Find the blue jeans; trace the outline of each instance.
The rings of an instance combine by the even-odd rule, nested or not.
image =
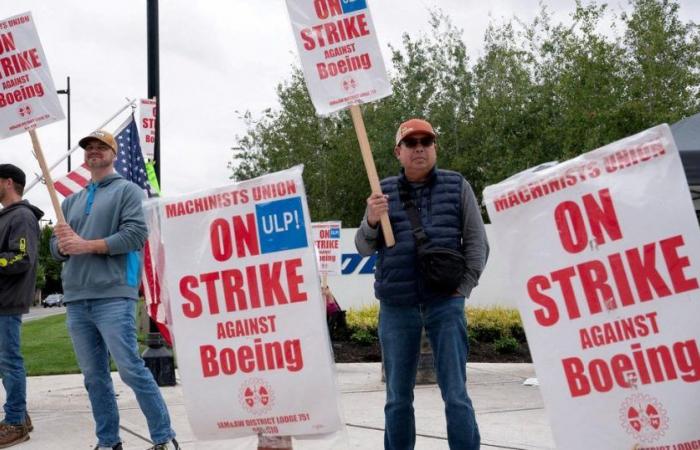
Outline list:
[[[5,418],[4,422],[15,425],[23,424],[25,420],[26,408],[26,376],[23,358],[20,352],[20,330],[22,321],[20,313],[15,315],[0,315],[0,374],[6,394],[6,401],[4,405]]]
[[[465,297],[451,297],[423,305],[407,306],[394,306],[381,303],[379,318],[379,334],[386,376],[385,433],[385,450],[409,450],[414,448],[416,431],[413,403],[416,374],[420,351],[420,338],[424,326],[432,347],[438,383],[445,406],[449,449],[460,450],[478,450],[480,446],[480,436],[473,407],[466,389],[466,364],[468,352],[466,321],[464,313]]]
[[[84,300],[67,302],[67,325],[89,397],[96,426],[96,433],[99,446],[112,447],[121,441],[119,434],[119,413],[110,372],[110,354],[114,359],[121,379],[134,391],[139,406],[146,418],[152,442],[163,443],[173,438],[175,434],[171,427],[169,413],[159,389],[151,373],[146,367],[138,351],[135,315],[136,301],[132,299],[120,298]]]

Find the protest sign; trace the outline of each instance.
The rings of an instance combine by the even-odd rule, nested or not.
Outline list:
[[[15,135],[27,131],[29,135],[47,187],[58,223],[65,221],[49,170],[36,132],[36,128],[64,118],[56,91],[31,13],[28,12],[0,21],[0,139]]]
[[[317,264],[319,273],[324,276],[336,276],[341,275],[341,248],[340,244],[341,236],[341,221],[329,221],[327,222],[317,222],[311,224]]]
[[[286,0],[294,35],[300,55],[306,83],[314,106],[319,114],[328,114],[349,107],[372,192],[381,194],[381,188],[361,112],[358,105],[391,95],[391,88],[366,0]],[[388,215],[381,215],[381,227],[385,244],[391,248],[395,242]]]
[[[49,69],[48,63],[42,48],[31,12],[26,12],[0,21],[0,138],[6,138],[63,119],[64,116]]]
[[[165,277],[168,287],[175,342],[188,415],[193,430],[200,439],[222,439],[260,434],[289,436],[327,434],[341,428],[334,371],[315,261],[309,216],[301,174],[301,166],[252,180],[194,194],[160,200],[160,211],[163,242],[165,250]]]
[[[143,155],[146,161],[153,161],[154,159],[155,145],[156,109],[156,99],[140,99],[139,107],[140,115],[140,122],[139,129],[140,143]]]
[[[700,356],[697,321],[700,316],[700,235],[677,149],[667,125],[661,125],[560,164],[521,173],[484,191],[484,201],[502,246],[509,249],[512,290],[516,295],[546,406],[551,420],[557,448],[570,450],[585,449],[689,449],[700,445],[700,412],[696,400],[700,398]]]
[[[369,9],[365,0],[287,0],[287,6],[301,60],[307,86],[314,106],[319,114],[327,114],[344,109],[352,105],[378,100],[391,94],[391,87],[386,71]]]

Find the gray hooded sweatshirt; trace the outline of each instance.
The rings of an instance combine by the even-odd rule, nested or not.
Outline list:
[[[107,254],[85,254],[66,256],[59,252],[55,235],[51,240],[51,253],[57,260],[64,261],[62,275],[65,303],[81,300],[112,298],[120,297],[137,299],[141,273],[141,251],[146,241],[148,232],[142,208],[144,192],[135,184],[114,173],[95,183],[91,183],[82,190],[66,198],[61,206],[67,222],[80,237],[87,240],[104,239],[108,248]]]

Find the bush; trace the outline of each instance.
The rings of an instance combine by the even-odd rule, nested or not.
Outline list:
[[[378,340],[378,322],[379,304],[359,309],[352,308],[347,311],[346,318],[351,341],[364,345],[370,345]]]
[[[351,330],[364,329],[371,329],[375,330],[375,335],[378,327],[379,304],[377,303],[370,306],[359,309],[350,308],[347,312],[346,318],[348,326]]]
[[[511,336],[504,336],[495,341],[494,347],[497,352],[501,354],[513,354],[517,352],[520,345],[517,339]]]
[[[480,308],[472,308],[470,307],[466,309],[467,322],[470,340],[485,343],[492,343],[506,337],[513,337],[520,342],[520,337],[524,343],[524,333],[519,313],[514,309],[509,309],[500,307]]]
[[[497,343],[505,349],[512,347],[512,344],[526,343],[525,335],[520,316],[517,310],[499,307],[479,308],[468,307],[465,311],[467,319],[469,337],[470,343],[476,342],[485,343]],[[379,304],[359,309],[350,309],[347,313],[347,322],[352,340],[358,342],[369,342],[371,337],[376,341],[378,324]]]
[[[370,345],[378,340],[378,337],[369,330],[361,328],[356,330],[351,334],[350,339],[352,341],[362,345]]]

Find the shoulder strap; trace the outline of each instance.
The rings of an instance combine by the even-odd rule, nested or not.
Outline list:
[[[424,247],[429,245],[429,239],[423,228],[419,213],[418,212],[407,185],[399,181],[398,182],[399,197],[411,224],[413,236],[418,247]]]

